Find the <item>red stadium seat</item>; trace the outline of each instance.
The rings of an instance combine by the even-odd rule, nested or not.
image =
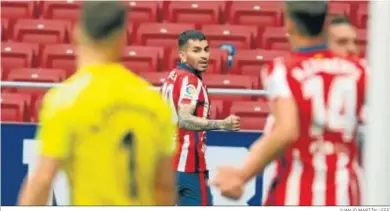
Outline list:
[[[31,100],[29,95],[18,93],[12,93],[2,92],[1,95],[1,121],[10,121],[14,122],[14,121],[18,122],[27,121],[29,120],[29,115],[28,108],[30,104]]]
[[[72,74],[76,71],[76,63],[75,50],[73,45],[69,44],[54,44],[50,45],[47,45],[44,47],[43,52],[41,66],[47,68],[57,68],[64,69],[67,73],[68,76]]]
[[[216,48],[211,48],[210,51],[210,56],[209,65],[207,71],[207,73],[221,73],[225,72],[226,67],[226,63],[228,55],[227,51],[218,49]],[[179,61],[179,57],[178,56],[179,52],[177,48],[175,48],[171,50],[170,57],[168,58],[168,62],[166,66],[167,69],[171,69],[174,68]]]
[[[262,48],[268,49],[279,50],[289,50],[290,46],[288,40],[288,35],[284,28],[282,27],[266,27],[264,33],[262,37]]]
[[[81,1],[67,1],[61,0],[63,1],[42,1],[42,11],[42,17],[46,19],[56,19],[69,20],[74,21],[78,19],[80,14],[80,6],[84,3]]]
[[[241,117],[262,117],[266,118],[270,111],[267,102],[263,100],[259,100],[261,101],[238,101],[232,102],[231,108],[230,109],[230,113],[237,115]]]
[[[13,19],[20,18],[34,18],[35,16],[35,10],[36,2],[34,1],[12,1],[2,0],[1,3],[1,17]]]
[[[139,75],[143,78],[148,81],[155,86],[160,86],[164,83],[167,76],[168,76],[169,72],[141,72]]]
[[[358,28],[362,28],[365,29],[367,28],[368,14],[368,9],[367,4],[359,4],[359,6],[357,12],[356,24]]]
[[[40,111],[43,99],[43,96],[38,96],[38,97],[31,107],[30,113],[31,115],[31,122],[38,122],[39,118],[39,111]]]
[[[363,29],[358,29],[357,32],[357,38],[358,38],[357,42],[361,51],[364,52],[366,51],[367,39],[367,31]]]
[[[283,18],[282,14],[283,12],[283,4],[280,2],[255,1],[254,1],[233,1],[232,4],[230,13],[229,18],[229,23],[234,24],[246,24],[264,26],[281,26]]]
[[[135,27],[135,25],[131,23],[127,24],[127,30],[126,28],[127,32],[126,31],[127,35],[127,42],[128,44],[132,44],[136,39],[136,32],[135,34],[136,30],[134,29]]]
[[[7,77],[11,81],[36,82],[57,83],[63,81],[66,77],[66,71],[61,69],[51,69],[31,68],[23,68],[19,69],[12,69]],[[31,95],[33,101],[40,96],[41,96],[48,90],[40,88],[10,88],[10,90],[15,91],[19,93],[27,93]]]
[[[351,7],[350,3],[344,2],[331,2],[329,3],[328,12],[330,16],[338,15],[342,15],[351,16]]]
[[[208,88],[224,88],[245,89],[249,89],[256,88],[258,87],[258,83],[256,80],[252,80],[257,77],[241,75],[228,74],[224,75],[216,74],[208,74],[203,79]]]
[[[170,22],[188,23],[205,24],[217,24],[222,21],[221,16],[222,12],[226,10],[226,2],[222,1],[214,1],[216,2],[208,1],[172,1],[169,5],[166,12],[165,11],[164,19]]]
[[[66,71],[62,69],[54,69],[34,68],[19,68],[15,69],[11,69],[9,73],[8,79],[11,81],[20,81],[43,82],[54,83],[63,81],[66,77]]]
[[[239,116],[240,118],[241,129],[246,130],[263,130],[266,122],[266,119],[270,111],[269,108],[268,104],[266,100],[261,100],[259,101],[243,101],[233,102],[231,107],[230,112],[231,113]]]
[[[211,47],[218,47],[222,44],[228,43],[233,44],[237,48],[246,48],[248,49],[255,46],[254,38],[257,37],[257,28],[254,26],[229,25],[228,25],[203,25],[202,30],[206,35]]]
[[[240,117],[240,129],[243,130],[254,130],[258,131],[259,130],[263,130],[265,126],[266,122],[266,118],[262,117]]]
[[[10,34],[11,30],[9,28],[9,20],[5,18],[1,18],[1,40],[4,41],[5,41],[11,37]]]
[[[70,22],[63,20],[55,20],[33,19],[19,19],[16,23],[14,27],[14,38],[19,41],[25,42],[45,44],[61,43],[68,42],[68,33],[70,29]]]
[[[207,88],[222,88],[245,89],[251,89],[255,88],[257,89],[259,85],[259,81],[258,77],[239,75],[231,75],[233,74],[228,75],[212,74],[208,74],[203,77],[203,80]],[[223,100],[250,100],[252,96],[242,96],[236,95],[238,96],[226,95],[216,95],[212,98],[214,99]]]
[[[1,67],[2,71],[1,71],[3,80],[4,79],[6,79],[8,71],[12,68],[33,67],[35,63],[35,57],[37,54],[39,49],[39,45],[35,44],[23,43],[7,42],[3,42],[1,48]]]
[[[262,65],[273,60],[274,58],[285,55],[289,52],[288,51],[274,50],[253,49],[255,50],[243,50],[237,51],[234,57],[233,62],[232,70],[230,71],[231,73],[247,75],[253,75],[260,76],[260,69]]]
[[[142,72],[155,71],[159,71],[161,66],[159,61],[163,59],[164,49],[160,47],[137,46],[129,46],[125,48],[124,53],[122,59],[122,63],[128,68],[137,73]]]
[[[154,1],[125,1],[127,2],[122,2],[128,5],[129,9],[128,15],[128,19],[131,21],[140,22],[155,22],[159,20],[158,15],[162,3],[157,1],[153,2]]]
[[[224,109],[223,111],[223,106],[224,102],[221,100],[217,100],[211,99],[210,101],[211,105],[210,110],[210,118],[213,119],[222,118],[221,116],[223,115]]]
[[[139,26],[137,34],[137,39],[136,43],[141,45],[154,46],[161,46],[168,47],[177,46],[177,39],[179,35],[183,32],[187,30],[195,29],[195,25],[191,24],[164,23],[144,23]]]

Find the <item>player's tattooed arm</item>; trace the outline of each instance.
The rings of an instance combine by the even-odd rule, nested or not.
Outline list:
[[[198,131],[216,130],[220,129],[236,131],[239,130],[239,118],[233,115],[223,120],[211,120],[199,117],[193,115],[196,108],[196,106],[189,104],[179,104],[178,114],[179,120],[179,127],[183,129]]]
[[[193,114],[196,108],[196,106],[189,104],[180,104],[178,109],[179,123],[179,127],[183,129],[199,131],[223,129],[223,120],[210,120],[203,118],[195,116]]]

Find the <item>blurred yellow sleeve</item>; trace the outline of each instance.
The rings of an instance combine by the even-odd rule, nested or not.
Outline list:
[[[176,135],[177,131],[176,130],[177,128],[172,119],[172,113],[168,105],[163,102],[161,108],[161,122],[160,120],[161,127],[160,125],[161,130],[159,138],[161,141],[161,153],[166,156],[172,156],[176,149]]]
[[[40,155],[46,156],[54,158],[61,160],[65,159],[68,154],[69,149],[70,133],[68,118],[67,117],[72,115],[67,113],[67,109],[50,104],[50,100],[49,102],[46,98],[39,115],[40,119],[40,123],[37,132],[36,136],[36,140],[39,140],[41,142]]]

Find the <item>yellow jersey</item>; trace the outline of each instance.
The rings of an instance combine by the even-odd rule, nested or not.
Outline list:
[[[58,159],[62,161],[70,183],[72,205],[155,205],[154,196],[155,169],[160,156],[171,156],[174,149],[174,142],[172,138],[175,132],[175,127],[172,123],[170,109],[163,101],[159,93],[151,88],[149,83],[141,79],[119,64],[100,65],[84,67],[60,86],[52,89],[45,96],[40,114],[40,126],[36,138],[41,141],[41,155]]]

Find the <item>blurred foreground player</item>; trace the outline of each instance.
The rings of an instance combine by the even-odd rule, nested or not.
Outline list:
[[[330,21],[328,28],[328,43],[330,50],[341,55],[348,56],[359,55],[359,49],[357,41],[357,34],[356,29],[348,19],[347,17],[343,16],[334,16]]]
[[[359,56],[359,49],[357,43],[357,37],[356,28],[352,24],[347,17],[343,16],[334,16],[330,21],[328,28],[328,32],[327,37],[329,50],[339,55],[346,56]],[[263,200],[266,200],[268,193],[268,188],[271,184],[270,182],[273,176],[276,172],[276,160],[268,165],[264,171],[263,180],[263,196]],[[269,133],[273,126],[274,118],[270,114],[267,119],[266,125],[262,133]],[[358,134],[360,145],[362,141],[361,139],[364,135],[362,131],[363,130],[359,130],[359,136]],[[361,160],[361,154],[360,157]]]
[[[75,33],[78,53],[78,71],[60,87],[50,90],[45,97],[40,117],[41,125],[36,138],[42,142],[39,163],[33,173],[24,183],[19,200],[19,205],[46,205],[54,178],[61,167],[67,172],[70,181],[72,205],[171,205],[175,204],[174,174],[172,168],[173,143],[172,138],[175,132],[170,110],[158,93],[150,89],[150,84],[138,77],[118,63],[124,44],[126,17],[126,9],[118,2],[96,2],[85,2],[82,9],[81,20]]]
[[[183,32],[178,39],[178,43],[180,50],[180,62],[175,69],[170,72],[162,88],[162,94],[171,106],[173,111],[173,118],[179,128],[177,136],[177,143],[176,154],[174,164],[177,171],[177,177],[178,205],[190,205],[194,206],[207,205],[212,205],[212,198],[208,182],[208,171],[205,158],[206,146],[206,131],[222,129],[224,130],[235,131],[239,130],[239,117],[232,115],[223,120],[209,120],[210,102],[206,86],[202,81],[202,73],[207,70],[210,52],[208,42],[202,32],[192,30]]]
[[[327,2],[292,1],[286,3],[285,22],[295,52],[283,58],[275,59],[269,67],[262,70],[264,84],[269,94],[271,111],[275,121],[272,129],[253,145],[247,160],[241,168],[225,167],[220,168],[218,174],[212,183],[219,187],[223,195],[236,199],[242,196],[243,185],[262,171],[272,160],[277,159],[277,173],[272,182],[265,205],[360,205],[359,167],[357,160],[356,131],[361,113],[364,105],[366,72],[359,60],[350,59],[337,56],[327,49],[323,30],[323,25],[327,12]]]

